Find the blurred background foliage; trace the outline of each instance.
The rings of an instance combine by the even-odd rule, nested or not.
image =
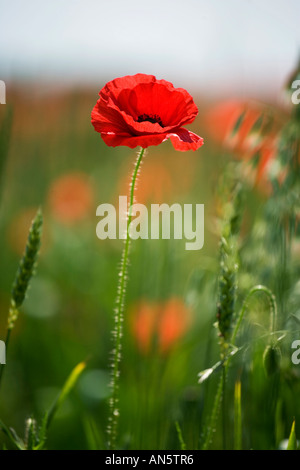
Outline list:
[[[180,448],[175,423],[179,422],[188,449],[198,448],[206,421],[212,409],[217,383],[217,373],[201,385],[197,383],[199,372],[213,365],[219,358],[219,341],[215,327],[218,290],[220,222],[225,202],[231,197],[221,183],[228,173],[242,183],[244,194],[239,241],[238,310],[247,292],[253,285],[264,284],[275,293],[279,309],[278,330],[289,331],[280,343],[282,354],[280,369],[270,377],[266,377],[262,357],[268,341],[269,313],[267,300],[259,296],[251,301],[238,342],[249,345],[232,360],[227,386],[227,447],[233,447],[234,383],[241,378],[243,447],[260,449],[278,448],[282,440],[288,438],[293,419],[296,418],[296,433],[300,415],[298,395],[300,367],[291,363],[291,341],[299,338],[299,231],[295,217],[299,196],[297,183],[286,188],[288,199],[296,199],[293,209],[294,224],[287,250],[282,248],[282,219],[274,220],[284,197],[274,197],[285,178],[287,163],[280,160],[277,144],[282,131],[290,120],[291,108],[287,102],[281,109],[262,103],[232,101],[222,105],[194,96],[200,113],[190,129],[205,138],[205,146],[197,152],[176,153],[169,142],[148,149],[139,177],[136,200],[150,207],[151,203],[205,204],[205,245],[201,251],[185,251],[184,240],[137,240],[132,243],[126,300],[124,345],[121,369],[119,444],[121,448],[142,449]],[[90,114],[99,90],[90,87],[40,93],[33,87],[8,86],[9,105],[1,106],[0,117],[2,141],[9,112],[12,120],[7,159],[3,165],[0,222],[1,267],[0,274],[0,338],[4,339],[12,285],[19,260],[24,250],[30,224],[38,208],[42,209],[44,220],[42,243],[36,275],[33,279],[16,326],[12,332],[1,392],[0,415],[2,420],[22,435],[25,420],[32,415],[39,418],[50,405],[73,367],[83,359],[89,362],[76,386],[59,411],[50,429],[47,445],[51,449],[103,448],[105,442],[112,320],[123,240],[99,240],[96,236],[96,207],[104,202],[118,205],[118,195],[126,195],[136,151],[125,148],[107,148],[90,124]],[[218,420],[213,446],[219,449],[223,446],[221,424]],[[269,127],[256,129],[254,125],[262,115],[271,116]],[[242,116],[242,122],[236,130],[233,125]],[[1,435],[1,443],[11,444]]]

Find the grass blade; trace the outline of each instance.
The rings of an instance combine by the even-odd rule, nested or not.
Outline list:
[[[57,397],[49,411],[47,417],[47,429],[48,429],[54,416],[57,411],[61,406],[76,384],[80,376],[86,367],[86,363],[83,361],[78,364],[72,371],[66,381],[60,393]]]
[[[242,424],[241,403],[241,383],[239,379],[235,384],[234,395],[234,450],[242,450]]]
[[[25,450],[27,448],[26,447],[23,441],[16,433],[13,428],[8,428],[0,419],[0,428],[4,433],[17,448],[17,449],[21,450]]]
[[[178,437],[180,444],[180,449],[182,450],[186,450],[186,445],[183,439],[182,433],[179,423],[176,421],[175,425],[176,427]]]
[[[288,442],[287,449],[288,450],[297,450],[297,442],[295,430],[295,419],[292,424],[292,426]]]

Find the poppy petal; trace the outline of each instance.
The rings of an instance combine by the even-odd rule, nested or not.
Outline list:
[[[168,135],[175,149],[179,151],[196,150],[201,147],[204,143],[204,139],[190,131],[184,128],[179,128],[174,132]]]
[[[166,132],[186,124],[193,122],[198,112],[198,110],[191,96],[182,89],[175,89],[171,90],[161,85],[149,83],[141,84],[130,90],[126,88],[119,93],[117,98],[113,95],[98,100],[97,104],[99,112],[97,117],[94,122],[100,119],[102,115],[108,116],[107,124],[109,124],[109,117],[114,123],[117,121],[122,124],[123,130],[130,130],[131,134],[139,135]],[[152,122],[147,120],[140,122],[139,119],[142,115],[155,116],[159,118],[158,122]],[[102,126],[103,132],[107,130]]]
[[[153,83],[141,83],[132,89],[125,89],[120,92],[117,99],[117,105],[128,115],[133,117],[135,122],[139,116],[144,114],[153,115],[158,115],[163,123],[163,127],[169,129],[193,122],[198,112],[198,110],[191,96],[184,89],[175,89],[170,83],[168,87],[158,81]]]
[[[133,136],[129,134],[119,134],[108,132],[110,133],[101,133],[101,136],[104,142],[109,146],[115,147],[118,146],[127,146],[132,149],[138,147],[146,148],[153,145],[154,146],[161,144],[163,141],[167,140],[168,137],[166,133],[149,135]]]
[[[146,148],[153,145],[156,146],[170,138],[175,150],[183,151],[192,150],[196,150],[202,146],[204,142],[201,137],[183,128],[180,128],[171,133],[165,133],[148,135],[132,136],[129,134],[101,133],[101,137],[108,146],[127,146],[131,148],[139,147]]]
[[[94,107],[92,111],[91,117],[91,121],[96,131],[101,133],[104,132],[124,132],[130,132],[129,128],[121,113],[116,109],[115,109],[102,100],[99,99]]]
[[[203,139],[181,127],[182,125],[192,123],[198,113],[198,109],[189,93],[181,88],[174,88],[173,84],[164,80],[157,80],[154,75],[136,74],[115,79],[105,85],[99,93],[99,98],[92,112],[92,123],[96,131],[100,133],[106,145],[115,146],[124,145],[133,148],[139,146],[146,148],[152,145],[157,145],[170,138],[175,149],[183,151],[191,149],[195,150],[203,144]]]

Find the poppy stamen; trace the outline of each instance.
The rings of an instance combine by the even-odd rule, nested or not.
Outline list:
[[[147,121],[153,123],[158,123],[161,127],[165,127],[164,126],[161,119],[159,115],[155,114],[149,114],[151,115],[145,114],[141,114],[143,115],[138,116],[137,122],[143,122]]]

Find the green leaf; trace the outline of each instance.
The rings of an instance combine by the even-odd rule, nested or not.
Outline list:
[[[46,428],[48,429],[52,420],[54,416],[57,411],[61,406],[76,384],[81,374],[86,367],[86,362],[80,362],[72,371],[66,381],[60,393],[57,397],[49,411],[47,415],[47,421]]]
[[[40,450],[44,448],[44,445],[46,441],[47,435],[47,430],[48,416],[48,412],[46,412],[43,417],[41,426],[38,432],[37,440],[37,444],[35,445],[34,450]]]
[[[288,450],[297,450],[297,442],[295,430],[295,419],[292,424],[292,426],[288,442],[287,449]]]
[[[245,111],[241,113],[235,123],[231,132],[231,137],[234,137],[236,135],[240,128],[244,120],[246,113],[246,111]]]
[[[234,396],[234,450],[242,450],[242,425],[241,404],[241,384],[240,380],[235,383]]]
[[[219,361],[213,365],[213,366],[198,373],[198,383],[201,384],[205,381],[215,372],[221,369],[224,364],[226,363],[227,359],[233,356],[238,352],[244,348],[242,347],[238,348],[234,346],[231,345],[232,349],[225,358],[224,360]]]
[[[25,444],[22,439],[18,436],[16,432],[13,428],[8,428],[0,419],[0,428],[6,435],[13,444],[20,450],[25,450],[26,448]]]
[[[91,416],[85,415],[83,418],[83,424],[85,432],[85,436],[87,441],[89,450],[98,450],[105,449],[105,444],[103,436],[101,434],[95,421]]]
[[[257,134],[261,130],[264,120],[264,114],[262,113],[255,122],[252,127],[250,131],[251,135],[252,133]]]
[[[186,451],[186,445],[183,439],[182,432],[179,424],[177,420],[175,424],[176,428],[178,437],[180,444],[180,449],[184,451],[185,449]]]

